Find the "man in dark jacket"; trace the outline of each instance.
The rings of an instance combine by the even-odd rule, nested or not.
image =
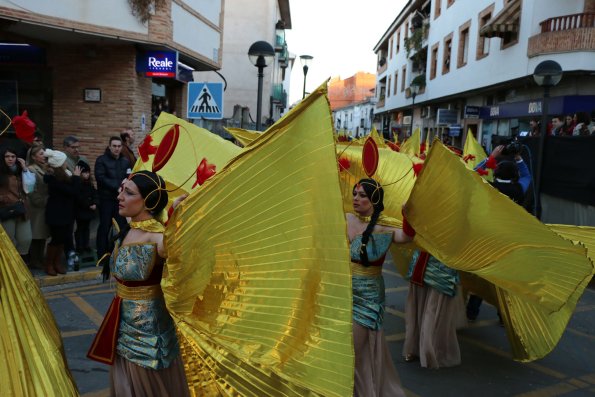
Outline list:
[[[112,136],[109,141],[109,145],[104,154],[98,157],[95,164],[95,177],[97,184],[98,192],[99,226],[97,232],[97,253],[99,258],[109,251],[108,239],[108,235],[111,225],[111,219],[114,218],[121,228],[127,220],[119,215],[117,198],[118,190],[123,179],[127,177],[131,170],[131,164],[125,157],[121,156],[122,144],[121,138],[117,136]]]

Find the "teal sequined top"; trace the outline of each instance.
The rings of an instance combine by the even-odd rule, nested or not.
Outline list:
[[[370,265],[365,269],[372,270],[371,274],[357,274],[352,267],[353,321],[364,327],[374,330],[378,330],[382,328],[385,308],[385,288],[384,281],[381,271],[381,267],[387,252],[393,240],[393,232],[388,233],[372,233],[367,243],[366,248]],[[360,251],[362,244],[361,240],[362,236],[358,235],[350,242],[350,251],[351,261],[355,263],[360,263]],[[355,265],[361,267],[361,265]]]
[[[123,299],[120,314],[120,320],[116,350],[118,355],[140,366],[157,370],[169,367],[172,361],[178,356],[179,348],[174,323],[166,307],[163,295],[159,293],[157,297],[150,299]],[[154,285],[160,282],[163,265],[163,261],[157,254],[157,247],[155,243],[121,245],[112,257],[110,265],[112,274],[119,280],[125,282],[141,282],[150,279],[155,279]]]

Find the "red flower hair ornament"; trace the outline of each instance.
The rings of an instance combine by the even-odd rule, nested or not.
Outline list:
[[[206,158],[203,158],[197,168],[196,173],[196,180],[192,187],[194,189],[197,185],[201,185],[212,176],[216,173],[216,165],[208,163]]]

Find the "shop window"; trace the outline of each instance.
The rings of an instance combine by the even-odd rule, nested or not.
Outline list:
[[[463,67],[467,64],[468,58],[469,37],[469,33],[471,22],[471,20],[469,20],[459,28],[459,40],[457,58],[457,68]]]
[[[438,53],[439,43],[436,43],[432,46],[431,51],[431,55],[430,76],[430,80],[434,79],[436,76],[437,71],[437,67]]]
[[[451,58],[452,46],[452,41],[453,33],[450,33],[449,35],[445,37],[444,42],[442,73],[443,75],[449,73],[450,69]]]

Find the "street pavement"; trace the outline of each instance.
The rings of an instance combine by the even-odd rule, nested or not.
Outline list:
[[[407,363],[402,359],[401,354],[405,331],[404,310],[408,284],[396,271],[393,264],[387,260],[384,267],[387,297],[385,328],[390,350],[403,386],[408,396],[475,396],[488,397],[514,396],[518,397],[583,396],[595,396],[595,315],[595,289],[591,286],[583,295],[563,337],[555,350],[543,359],[530,363],[520,363],[512,360],[504,329],[499,326],[495,308],[484,303],[477,321],[458,332],[463,364],[457,367],[432,370],[421,368],[419,362]],[[54,314],[62,335],[69,366],[82,396],[87,397],[109,396],[109,367],[86,358],[87,351],[115,292],[113,284],[100,282],[97,269],[85,269],[78,274],[72,275],[74,283],[55,285],[56,281],[47,282],[47,278],[38,278],[45,296]]]

